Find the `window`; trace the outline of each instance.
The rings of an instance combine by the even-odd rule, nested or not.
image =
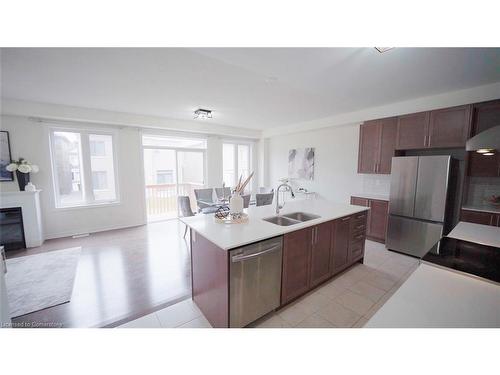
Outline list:
[[[107,189],[107,172],[105,171],[94,171],[92,172],[92,176],[93,188],[96,190],[103,190]]]
[[[113,202],[117,201],[117,195],[113,147],[113,134],[100,134],[96,132],[52,129],[51,134],[51,149],[56,207],[70,207]]]
[[[251,144],[223,143],[223,179],[226,186],[235,187],[240,177],[242,175],[242,181],[249,176],[251,168]],[[248,184],[246,190],[250,190],[250,186]]]
[[[169,184],[174,183],[174,177],[173,170],[157,170],[156,175],[156,183],[159,184]]]
[[[91,156],[95,156],[97,157],[106,155],[106,147],[105,149],[106,144],[105,141],[99,140],[90,140],[90,152]]]

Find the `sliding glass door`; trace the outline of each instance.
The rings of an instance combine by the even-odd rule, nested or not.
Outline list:
[[[155,221],[175,218],[179,215],[177,202],[178,196],[189,196],[192,210],[196,213],[196,202],[193,189],[203,188],[205,179],[205,150],[201,148],[205,143],[199,140],[190,140],[168,137],[143,136],[146,206],[148,221]],[[171,147],[181,145],[194,146],[198,148]]]

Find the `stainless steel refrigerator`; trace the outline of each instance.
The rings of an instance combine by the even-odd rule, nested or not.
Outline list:
[[[443,156],[415,156],[393,157],[392,162],[388,228],[386,245],[388,249],[408,254],[417,257],[422,257],[439,241],[443,234],[447,219],[447,206],[449,195],[452,156]]]

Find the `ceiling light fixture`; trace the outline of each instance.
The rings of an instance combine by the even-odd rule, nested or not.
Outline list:
[[[494,150],[493,149],[487,148],[482,148],[480,149],[479,149],[475,152],[482,154],[490,153]]]
[[[488,153],[484,153],[481,155],[489,156],[493,156],[494,154],[494,152],[486,152]]]
[[[201,109],[201,108],[194,111],[194,119],[211,119],[212,117],[212,112],[211,110]]]
[[[396,47],[374,47],[379,53],[383,53],[395,48]]]

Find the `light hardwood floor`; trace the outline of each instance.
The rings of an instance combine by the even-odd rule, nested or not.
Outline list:
[[[114,326],[166,307],[190,296],[190,256],[188,248],[189,237],[183,238],[184,225],[175,219],[131,228],[98,233],[79,239],[68,238],[48,240],[41,247],[7,253],[9,258],[79,246],[83,247],[79,262],[71,302],[35,312],[13,319],[13,324],[43,326],[48,322],[52,326],[75,327],[93,327]]]

